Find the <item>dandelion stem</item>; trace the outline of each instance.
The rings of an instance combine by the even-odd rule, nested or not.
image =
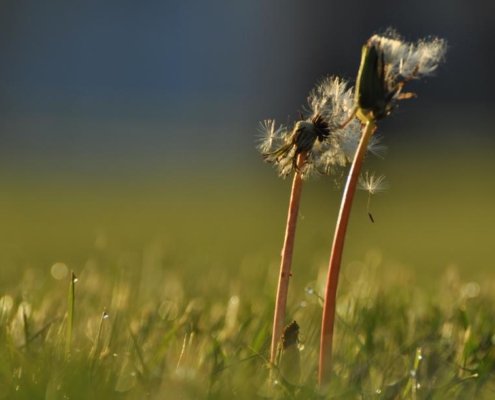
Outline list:
[[[334,236],[329,264],[329,268],[326,285],[322,321],[320,344],[319,373],[318,377],[320,385],[328,383],[330,378],[331,370],[332,345],[336,305],[336,296],[338,284],[338,280],[346,232],[354,195],[356,188],[360,171],[366,152],[369,140],[376,128],[374,121],[368,120],[365,126],[351,166],[342,199]]]
[[[277,353],[277,348],[283,332],[285,321],[288,287],[291,274],[291,267],[298,213],[302,189],[302,179],[301,170],[306,158],[305,152],[298,155],[296,165],[297,165],[292,184],[284,242],[281,255],[281,261],[275,308],[272,336],[270,359],[271,364],[275,365]]]

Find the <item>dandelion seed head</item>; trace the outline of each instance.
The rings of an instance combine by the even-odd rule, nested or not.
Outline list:
[[[361,63],[358,75],[356,99],[358,106],[358,117],[364,122],[370,119],[379,120],[389,115],[397,105],[399,100],[415,97],[414,93],[405,92],[403,88],[408,81],[431,75],[438,67],[440,63],[444,60],[447,47],[445,40],[438,38],[423,39],[413,43],[405,42],[394,30],[390,29],[383,34],[372,36],[363,48]]]
[[[385,181],[385,176],[381,175],[377,176],[373,173],[366,171],[363,176],[362,174],[358,181],[358,188],[367,191],[371,196],[377,193],[382,192],[388,189],[388,185]]]
[[[337,77],[327,77],[320,82],[310,93],[307,100],[309,108],[307,118],[297,121],[291,130],[284,126],[276,127],[274,120],[265,120],[260,123],[260,129],[262,136],[258,147],[266,161],[275,165],[281,176],[286,176],[294,171],[296,167],[296,161],[299,154],[306,154],[305,163],[298,168],[304,179],[314,173],[332,174],[335,169],[346,165],[352,158],[344,152],[340,137],[351,136],[359,137],[361,124],[355,119],[343,126],[354,114],[354,94],[352,88],[349,88],[347,82]]]

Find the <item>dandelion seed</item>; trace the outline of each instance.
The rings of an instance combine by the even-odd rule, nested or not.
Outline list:
[[[383,175],[376,176],[372,173],[367,172],[366,170],[365,174],[360,176],[358,183],[358,189],[364,190],[368,192],[367,209],[367,213],[372,223],[376,222],[375,221],[373,215],[370,210],[371,196],[382,191],[386,190],[388,186]]]
[[[382,136],[374,134],[370,139],[370,141],[368,145],[368,152],[374,155],[379,158],[384,158],[387,151],[387,146],[382,143],[383,139]]]
[[[258,146],[258,149],[263,153],[269,152],[272,148],[281,146],[287,131],[286,127],[282,125],[276,128],[275,124],[275,120],[269,119],[259,122],[259,131],[261,135]]]
[[[376,176],[374,173],[369,173],[367,170],[364,175],[361,175],[358,184],[358,188],[366,191],[370,194],[373,195],[377,193],[382,192],[388,189],[388,185],[385,181],[385,176],[383,175]]]

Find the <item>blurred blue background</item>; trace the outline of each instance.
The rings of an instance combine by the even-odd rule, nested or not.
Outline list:
[[[373,33],[394,27],[409,40],[435,35],[446,38],[449,44],[448,58],[435,77],[417,85],[418,99],[402,105],[399,114],[392,119],[388,135],[407,139],[401,132],[403,126],[417,125],[419,133],[431,125],[476,126],[490,118],[493,108],[495,57],[493,50],[495,3],[453,0],[402,2],[380,1],[218,1],[65,1],[5,0],[0,4],[0,165],[3,171],[79,173],[100,176],[128,173],[142,173],[188,167],[205,168],[213,162],[228,166],[234,161],[253,160],[257,120],[274,117],[284,122],[295,118],[312,86],[325,75],[338,74],[353,81],[358,65],[361,45]],[[477,129],[476,134],[490,134],[490,130]]]

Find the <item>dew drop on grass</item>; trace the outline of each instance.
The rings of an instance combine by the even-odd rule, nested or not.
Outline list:
[[[314,293],[314,289],[311,287],[307,287],[306,286],[305,291],[308,295],[313,295]]]

